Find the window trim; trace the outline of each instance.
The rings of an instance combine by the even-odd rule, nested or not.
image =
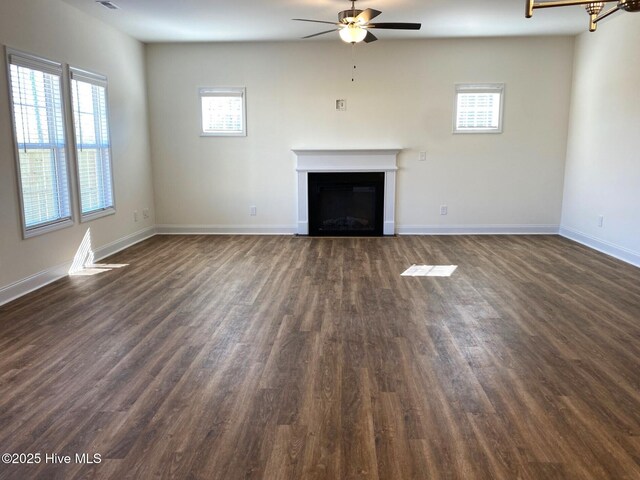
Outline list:
[[[198,97],[199,103],[198,107],[200,112],[200,137],[247,137],[247,116],[246,87],[202,87],[198,89]],[[222,94],[233,94],[229,96],[240,96],[242,100],[242,131],[238,132],[205,132],[203,129],[203,119],[202,98],[209,96],[223,96]]]
[[[67,107],[64,94],[65,88],[65,79],[63,63],[54,61],[12,48],[5,47],[5,62],[9,100],[10,117],[14,149],[14,158],[19,201],[20,218],[23,240],[73,226],[75,222],[75,217],[72,198],[73,194],[71,182],[72,175],[70,169],[68,120]],[[39,70],[46,73],[58,75],[60,79],[61,111],[65,141],[65,165],[67,185],[67,200],[69,207],[69,216],[36,225],[31,227],[27,227],[25,213],[24,194],[22,186],[22,173],[20,163],[20,158],[14,108],[13,86],[11,80],[11,64]]]
[[[503,125],[505,94],[505,83],[455,83],[455,92],[453,102],[453,111],[452,134],[499,134],[503,133]],[[458,108],[458,95],[461,93],[500,93],[500,103],[498,123],[498,128],[466,129],[459,129],[457,124]]]
[[[67,89],[71,113],[70,126],[72,131],[71,140],[73,148],[75,175],[77,190],[77,197],[76,201],[78,208],[80,223],[84,223],[116,213],[116,205],[113,164],[112,158],[110,113],[108,91],[108,80],[107,76],[68,65],[68,85]],[[74,79],[104,87],[105,91],[107,126],[109,130],[109,159],[110,181],[112,201],[112,205],[108,207],[92,211],[85,214],[82,213],[82,197],[78,151],[78,142],[75,130],[75,115],[73,104],[72,82]]]

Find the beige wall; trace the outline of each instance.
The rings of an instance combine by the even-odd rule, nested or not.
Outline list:
[[[573,55],[573,39],[565,37],[404,41],[384,41],[355,47],[356,81],[351,83],[352,48],[340,42],[315,42],[151,45],[145,46],[62,2],[45,0],[6,0],[0,3],[0,44],[108,75],[117,214],[26,240],[22,240],[5,68],[0,75],[0,288],[70,261],[89,226],[95,249],[159,224],[185,226],[231,227],[241,232],[283,228],[293,230],[297,214],[293,148],[404,148],[399,160],[397,223],[400,231],[427,231],[447,227],[552,226],[559,224]],[[455,135],[451,133],[454,84],[458,82],[503,82],[507,85],[503,135]],[[247,86],[249,136],[242,138],[200,138],[199,134],[198,86]],[[151,219],[133,222],[133,211],[151,208]],[[347,98],[348,111],[335,112],[335,99]],[[449,205],[449,216],[439,216],[439,205]],[[248,216],[248,205],[257,205],[258,216]],[[420,150],[427,151],[427,162],[417,161]]]
[[[427,231],[433,227],[558,225],[560,220],[573,53],[573,38],[537,38],[383,41],[355,47],[356,81],[351,83],[351,47],[340,42],[319,42],[220,44],[164,44],[147,46],[148,87],[158,225],[232,226],[240,231],[279,226],[294,228],[296,188],[292,148],[404,148],[399,160],[397,219],[400,231]],[[453,86],[457,82],[504,82],[506,86],[504,133],[499,135],[452,135]],[[248,134],[246,138],[199,138],[198,86],[247,86]],[[347,98],[347,112],[335,112],[335,99]],[[448,204],[449,216],[439,216],[439,205]],[[420,150],[427,150],[427,162],[417,161]],[[249,205],[257,205],[258,216],[249,217]]]
[[[87,228],[91,228],[94,248],[98,248],[153,225],[153,196],[149,150],[144,55],[144,45],[59,1],[43,0],[1,0],[0,5],[0,44],[2,52],[0,80],[0,288],[72,260]],[[12,134],[4,53],[4,45],[103,74],[108,76],[116,207],[117,214],[82,224],[77,223],[72,227],[25,240],[22,239]],[[133,222],[133,209],[151,208],[152,218]],[[74,198],[76,217],[78,208]]]
[[[640,63],[632,47],[640,44],[640,15],[624,13],[599,26],[597,34],[582,34],[577,38],[567,157],[562,224],[564,234],[640,265]],[[604,216],[603,227],[598,226],[599,215]]]

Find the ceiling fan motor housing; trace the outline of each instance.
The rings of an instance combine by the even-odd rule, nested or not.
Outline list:
[[[353,9],[348,9],[350,10],[346,10],[339,12],[338,16],[339,22],[344,23],[350,23],[348,22],[350,21],[346,19],[352,19],[359,15],[362,11],[363,10]]]

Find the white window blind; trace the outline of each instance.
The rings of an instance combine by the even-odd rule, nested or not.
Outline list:
[[[114,203],[113,192],[107,97],[107,82],[105,77],[71,67],[71,94],[76,150],[76,157],[81,211],[83,218],[92,217],[113,212]]]
[[[502,84],[492,84],[488,85],[456,85],[456,95],[454,127],[454,132],[459,133],[498,133],[502,131],[502,102],[504,87]]]
[[[236,87],[229,88],[204,88],[200,89],[201,108],[201,116],[202,120],[201,131],[201,135],[206,136],[242,136],[246,135],[246,125],[245,88]]]
[[[27,237],[72,224],[65,129],[62,94],[62,68],[61,64],[18,52],[7,50],[10,75],[10,88],[16,148],[24,234]]]

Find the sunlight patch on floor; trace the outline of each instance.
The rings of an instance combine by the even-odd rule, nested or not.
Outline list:
[[[97,264],[93,265],[87,265],[81,270],[68,274],[71,276],[92,276],[109,271],[111,270],[128,266],[128,264]]]
[[[419,276],[442,277],[450,277],[457,268],[457,265],[416,265],[414,264],[402,273],[401,276]]]

